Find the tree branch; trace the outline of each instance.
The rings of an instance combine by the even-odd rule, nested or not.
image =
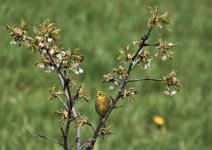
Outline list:
[[[127,83],[141,81],[145,80],[158,81],[162,81],[162,79],[158,78],[141,78],[137,79],[131,79],[126,81]]]
[[[77,119],[77,114],[74,107],[72,107],[72,111],[75,121],[77,125],[76,136],[76,150],[80,150],[80,141],[81,127],[77,124],[76,117]]]
[[[58,98],[67,110],[68,110],[68,106],[66,104],[60,96],[57,96]]]
[[[95,130],[95,129],[91,123],[87,122],[86,124],[91,127],[94,132]]]
[[[148,43],[143,46],[159,46],[160,44],[161,43],[152,44],[148,44]]]
[[[81,84],[77,89],[77,90],[74,96],[73,97],[73,103],[75,103],[79,96],[79,92],[81,88]]]
[[[61,146],[65,146],[63,144],[56,140],[51,138],[49,138],[44,135],[37,134],[33,134],[30,136],[33,136],[45,139],[46,140],[50,141],[57,144]]]
[[[64,144],[64,148],[65,150],[69,150],[69,145],[68,141],[70,125],[71,121],[72,121],[71,117],[72,115],[74,119],[76,124],[77,124],[76,135],[76,149],[79,150],[80,150],[80,135],[81,129],[79,125],[78,125],[76,120],[77,116],[77,114],[74,107],[73,98],[71,96],[69,83],[69,79],[65,77],[63,73],[61,71],[61,66],[57,67],[57,66],[54,60],[50,54],[48,50],[47,49],[47,53],[49,57],[53,64],[55,70],[57,74],[63,88],[65,92],[66,100],[67,98],[68,107],[68,111],[67,120],[65,128],[65,132],[61,127],[61,129],[63,136]]]
[[[63,144],[64,142],[63,146],[64,150],[68,150],[68,144],[66,138],[67,140],[67,137],[62,127],[60,128],[63,136],[62,135],[63,139]]]
[[[130,63],[126,73],[127,75],[128,76],[124,79],[120,85],[120,88],[115,98],[112,98],[112,103],[106,114],[100,119],[92,137],[92,138],[87,141],[83,146],[83,147],[85,150],[89,150],[93,148],[97,138],[101,129],[105,124],[105,123],[107,120],[113,109],[116,108],[116,104],[121,97],[121,95],[127,83],[127,81],[129,77],[133,67],[136,65],[133,63],[142,49],[144,47],[145,47],[147,39],[148,39],[153,28],[154,27],[150,27],[147,33],[147,34],[142,37],[138,48],[136,52],[132,58],[132,61]]]

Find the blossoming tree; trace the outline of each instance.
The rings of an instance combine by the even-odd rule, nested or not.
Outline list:
[[[117,102],[121,99],[125,99],[132,100],[137,91],[134,86],[128,87],[127,85],[134,82],[144,81],[145,80],[162,82],[165,86],[164,90],[164,94],[169,95],[175,95],[181,88],[180,82],[176,77],[176,72],[174,71],[163,77],[159,78],[139,77],[135,77],[131,75],[134,70],[140,68],[144,70],[149,68],[155,57],[161,57],[162,60],[173,59],[173,53],[170,49],[176,45],[172,43],[159,39],[159,41],[153,44],[148,42],[148,40],[154,28],[162,29],[164,27],[170,31],[171,31],[167,12],[160,14],[158,7],[149,7],[151,15],[148,20],[147,27],[147,33],[137,41],[132,43],[138,47],[134,49],[129,46],[120,50],[120,56],[118,59],[119,63],[117,67],[113,69],[111,73],[103,75],[103,82],[109,83],[111,90],[116,89],[116,97],[108,96],[111,101],[106,113],[101,116],[97,124],[93,125],[92,120],[89,120],[87,116],[83,115],[75,109],[75,103],[78,103],[80,99],[87,101],[89,100],[89,96],[82,84],[78,85],[76,81],[77,75],[83,73],[83,70],[81,64],[84,60],[84,56],[80,55],[79,49],[66,49],[62,46],[60,36],[60,30],[52,23],[48,19],[38,26],[33,29],[35,35],[29,35],[27,22],[22,19],[20,29],[19,27],[7,25],[5,28],[12,37],[11,44],[22,46],[32,51],[32,52],[40,54],[40,59],[36,62],[36,66],[46,72],[56,72],[61,85],[59,89],[54,85],[48,90],[51,95],[51,99],[56,99],[62,103],[63,108],[60,110],[56,110],[56,114],[60,117],[60,121],[64,122],[63,126],[60,128],[62,136],[61,142],[42,135],[35,135],[44,139],[49,140],[62,146],[64,150],[68,150],[71,149],[70,145],[74,145],[74,142],[77,150],[84,149],[88,150],[93,148],[98,137],[108,135],[112,133],[111,127],[105,127],[106,122],[114,109],[119,107]],[[93,132],[90,138],[82,144],[81,137],[81,130],[85,124],[92,128]],[[76,137],[70,136],[70,124],[72,123],[76,125]],[[156,47],[157,51],[155,55],[152,55],[148,49],[148,47]],[[135,66],[141,66],[136,68]]]

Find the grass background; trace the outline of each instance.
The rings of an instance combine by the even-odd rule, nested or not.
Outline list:
[[[82,54],[87,57],[83,65],[84,73],[78,77],[90,91],[91,99],[89,103],[80,103],[76,106],[79,111],[86,113],[93,122],[97,122],[98,117],[94,110],[94,101],[97,90],[102,89],[109,94],[114,95],[108,89],[108,85],[104,85],[100,82],[102,78],[102,74],[109,72],[116,64],[116,58],[118,54],[118,48],[125,46],[140,38],[146,31],[146,23],[148,16],[147,5],[158,5],[163,12],[168,9],[171,15],[170,20],[174,33],[163,31],[155,30],[152,37],[154,42],[158,36],[167,40],[179,43],[174,49],[176,53],[174,61],[163,62],[159,59],[153,62],[152,67],[145,72],[141,71],[136,72],[135,75],[158,77],[166,74],[174,68],[178,71],[179,78],[184,86],[183,91],[173,97],[168,97],[163,94],[163,87],[156,83],[149,82],[137,83],[136,86],[139,90],[139,94],[136,98],[136,102],[131,103],[124,101],[120,102],[126,107],[114,111],[109,120],[108,125],[113,125],[114,135],[97,141],[95,149],[121,149],[168,150],[209,150],[212,146],[212,76],[212,67],[211,63],[212,53],[211,49],[212,45],[211,40],[212,34],[211,30],[212,24],[212,4],[211,0],[194,1],[174,0],[129,0],[112,0],[102,1],[94,0],[90,1],[86,0],[77,0],[73,1],[65,0],[0,0],[0,26],[7,24],[19,24],[21,18],[27,19],[31,26],[40,24],[45,18],[50,18],[58,27],[62,29],[62,39],[66,48],[71,47],[71,48],[80,47]],[[37,57],[31,54],[23,48],[13,46],[9,45],[10,38],[6,32],[1,29],[0,34],[0,132],[0,149],[5,150],[60,149],[60,147],[47,141],[33,137],[29,137],[28,131],[47,135],[50,137],[55,137],[60,141],[60,132],[59,127],[61,126],[54,114],[55,109],[60,109],[60,105],[52,101],[48,101],[49,96],[47,91],[48,87],[57,81],[57,77],[53,74],[46,74],[34,67]],[[152,122],[153,115],[160,115],[166,119],[165,126],[161,129],[156,128]],[[91,134],[90,129],[84,128],[83,141]]]

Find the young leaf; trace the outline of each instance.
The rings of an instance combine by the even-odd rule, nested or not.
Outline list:
[[[28,24],[22,17],[21,20],[21,28],[26,31],[27,29],[28,31]]]

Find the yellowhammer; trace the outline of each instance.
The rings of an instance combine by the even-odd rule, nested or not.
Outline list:
[[[103,117],[108,110],[110,106],[110,101],[106,96],[103,91],[98,91],[96,99],[95,106],[96,112],[100,115],[98,116]]]

